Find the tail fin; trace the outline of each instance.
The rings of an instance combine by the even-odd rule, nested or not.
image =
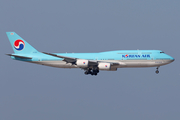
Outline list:
[[[7,35],[13,49],[15,54],[23,54],[32,53],[36,53],[39,52],[28,43],[17,34],[14,32],[6,32]]]

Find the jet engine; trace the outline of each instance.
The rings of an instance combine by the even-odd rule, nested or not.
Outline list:
[[[80,59],[76,61],[76,63],[77,67],[84,68],[88,67],[89,63],[89,61],[87,60]]]
[[[111,64],[109,63],[99,63],[98,67],[100,71],[101,70],[110,70],[111,68]]]

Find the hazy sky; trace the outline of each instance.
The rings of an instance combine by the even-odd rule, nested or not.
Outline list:
[[[1,60],[0,65],[0,120],[180,120],[180,72],[179,70],[180,62],[179,48],[180,42],[180,0],[73,0],[7,0],[0,0],[0,27],[1,45],[0,56]],[[84,75],[84,71],[79,69],[65,69],[55,68],[12,60],[6,53],[14,53],[6,36],[6,31],[14,31],[38,50],[44,52],[99,52],[112,50],[129,49],[151,49],[162,50],[167,54],[175,58],[174,62],[168,65],[160,67],[158,76],[155,72],[156,68],[123,68],[112,72],[102,71],[96,76]]]

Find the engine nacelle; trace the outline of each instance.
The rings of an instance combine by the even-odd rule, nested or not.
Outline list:
[[[110,70],[111,68],[111,64],[109,63],[99,63],[98,67],[100,71],[101,70]]]
[[[88,67],[89,63],[89,61],[87,60],[80,59],[76,61],[76,63],[77,67],[84,68]]]

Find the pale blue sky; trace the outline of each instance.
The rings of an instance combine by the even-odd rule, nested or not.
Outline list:
[[[78,0],[74,1],[68,0],[38,0],[34,1],[26,0],[0,0],[0,34],[2,43],[0,53],[1,59],[0,68],[0,120],[94,120],[180,120],[180,95],[180,78],[179,63],[180,57],[179,53],[180,49],[179,45],[180,37],[180,6],[180,0],[137,0]],[[99,52],[112,50],[129,49],[154,49],[161,50],[175,58],[174,62],[168,65],[160,67],[160,72],[157,76],[155,73],[156,68],[127,68],[119,69],[115,72],[108,72],[104,71],[100,72],[98,76],[85,76],[83,71],[79,69],[64,69],[54,68],[12,60],[4,54],[13,52],[5,32],[14,31],[39,51],[52,52]]]

